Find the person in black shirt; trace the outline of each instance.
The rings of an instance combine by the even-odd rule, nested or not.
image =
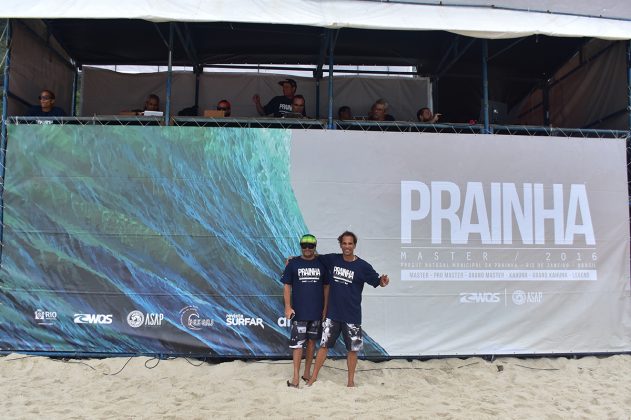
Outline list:
[[[29,116],[48,117],[58,117],[67,116],[64,110],[58,107],[54,106],[55,102],[55,95],[52,91],[44,89],[40,93],[39,98],[39,105],[33,106],[30,108],[27,115]]]
[[[371,106],[371,111],[369,115],[369,120],[374,121],[395,121],[395,117],[387,113],[388,107],[389,105],[385,99],[379,99]]]
[[[442,114],[439,113],[433,114],[431,110],[427,107],[423,107],[417,111],[417,118],[419,122],[435,124],[442,115]]]
[[[341,120],[353,120],[352,112],[350,107],[348,106],[341,106],[338,110],[338,119]]]
[[[328,353],[328,349],[334,347],[337,338],[342,334],[347,351],[348,387],[355,387],[354,376],[357,364],[358,354],[363,348],[363,342],[361,304],[364,285],[368,284],[374,287],[385,287],[390,283],[387,274],[379,275],[369,263],[354,254],[357,242],[357,237],[353,232],[345,231],[338,238],[342,254],[333,254],[319,255],[318,259],[324,264],[330,276],[330,290],[326,318],[322,326],[323,330],[320,348],[317,353],[314,370],[307,384],[312,385],[317,379],[318,374],[326,359]]]
[[[302,379],[308,381],[311,377],[310,372],[315,350],[316,340],[320,337],[322,320],[326,312],[328,297],[329,282],[326,269],[316,256],[316,249],[317,241],[314,235],[306,234],[300,238],[301,256],[289,260],[281,279],[284,284],[284,292],[285,318],[291,320],[290,345],[293,361],[293,377],[291,381],[287,380],[287,386],[298,388],[300,367],[303,350],[306,342],[305,368]]]
[[[265,106],[262,106],[260,97],[257,93],[252,98],[258,113],[262,116],[272,115],[277,118],[283,116],[283,114],[292,112],[292,101],[297,88],[297,84],[295,80],[291,79],[285,79],[278,82],[283,88],[283,96],[276,96],[269,101]]]

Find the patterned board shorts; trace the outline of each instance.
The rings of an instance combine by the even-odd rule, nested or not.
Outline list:
[[[293,349],[298,349],[304,347],[307,340],[317,340],[320,338],[321,334],[322,321],[318,320],[312,321],[294,321],[291,322],[290,337],[290,343],[289,347]]]
[[[341,332],[343,337],[347,351],[357,352],[363,350],[363,337],[361,325],[336,321],[326,318],[323,324],[323,329],[321,343],[321,347],[333,348],[337,339]]]

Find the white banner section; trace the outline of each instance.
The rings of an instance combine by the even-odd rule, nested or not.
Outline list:
[[[620,140],[477,135],[318,131],[292,131],[291,164],[292,185],[308,229],[319,238],[318,252],[339,252],[337,236],[347,228],[359,236],[356,253],[392,279],[389,288],[364,288],[363,327],[390,355],[441,355],[615,352],[631,350],[631,300],[629,296],[629,221],[625,142]]]

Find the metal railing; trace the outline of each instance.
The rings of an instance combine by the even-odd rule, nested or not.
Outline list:
[[[266,118],[262,117],[252,118],[238,118],[174,117],[170,121],[172,126],[262,128],[299,129],[312,129],[323,130],[327,129],[327,119]],[[480,124],[432,124],[403,121],[334,120],[334,130],[398,132],[437,133],[465,134],[481,134],[485,128]],[[491,125],[491,135],[515,135],[578,138],[607,138],[626,139],[631,137],[631,132],[624,130],[550,127],[515,125]],[[147,126],[166,125],[164,117],[124,116],[113,115],[109,116],[77,117],[8,117],[8,125],[30,124],[94,125],[134,125]]]

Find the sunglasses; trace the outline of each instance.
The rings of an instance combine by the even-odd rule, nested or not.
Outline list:
[[[47,96],[43,95],[38,97],[39,100],[51,100],[52,98],[51,96]]]
[[[305,243],[301,243],[300,245],[302,249],[314,249],[316,248],[316,244]]]

